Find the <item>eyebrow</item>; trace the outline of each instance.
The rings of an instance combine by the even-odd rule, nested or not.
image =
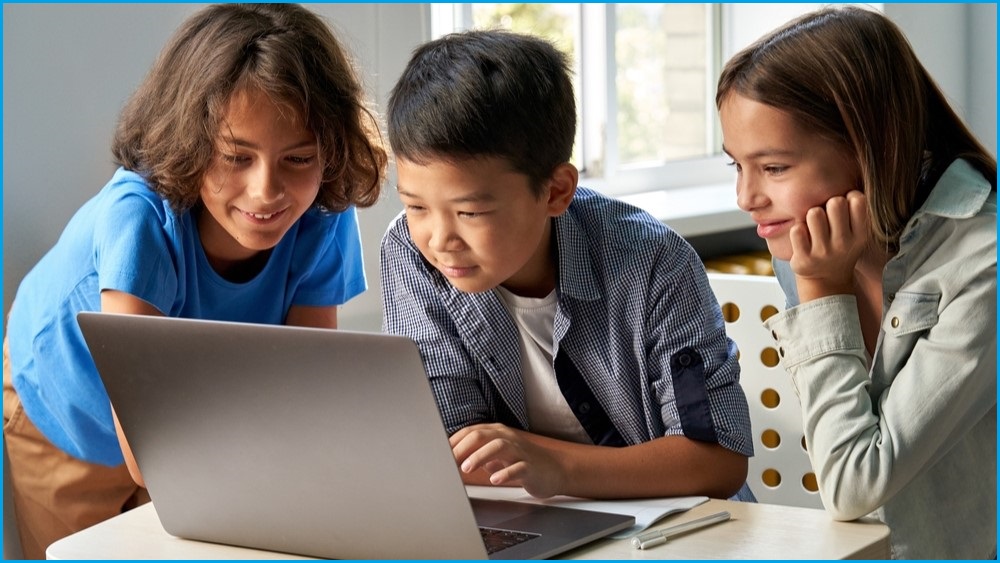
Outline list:
[[[497,198],[492,194],[483,192],[477,192],[450,200],[451,203],[487,203],[496,201]],[[407,191],[401,186],[397,184],[396,188],[399,195],[419,200],[423,199],[412,193]]]
[[[763,150],[756,151],[746,156],[746,160],[755,160],[764,157],[773,157],[777,156],[792,157],[799,155],[799,151],[778,149],[761,149]],[[728,156],[733,157],[733,156],[723,144],[722,149]]]
[[[259,150],[259,145],[253,142],[244,139],[225,136],[221,136],[221,141],[228,145],[234,145],[238,147],[251,149],[254,150]],[[281,149],[280,152],[284,152],[298,150],[304,148],[312,148],[316,146],[316,139],[307,139]]]

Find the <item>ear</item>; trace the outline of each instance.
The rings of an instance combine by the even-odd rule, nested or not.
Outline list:
[[[574,196],[579,176],[577,169],[571,163],[562,163],[556,167],[548,181],[548,209],[549,215],[553,217],[558,216],[565,212],[569,206]]]

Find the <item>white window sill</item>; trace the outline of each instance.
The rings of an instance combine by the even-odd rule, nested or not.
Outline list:
[[[746,228],[755,226],[748,214],[737,207],[734,187],[731,183],[645,192],[619,196],[619,199],[643,209],[666,224],[682,236],[687,237],[711,234]]]

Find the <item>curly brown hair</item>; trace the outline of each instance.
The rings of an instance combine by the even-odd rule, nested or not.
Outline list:
[[[315,207],[338,212],[352,205],[365,208],[378,202],[388,160],[375,113],[366,106],[362,85],[346,52],[322,18],[296,4],[220,4],[207,7],[190,17],[175,33],[121,113],[111,148],[117,164],[143,175],[157,193],[181,213],[198,203],[202,179],[214,156],[215,142],[226,108],[234,92],[251,87],[298,109],[317,139],[324,170]]]

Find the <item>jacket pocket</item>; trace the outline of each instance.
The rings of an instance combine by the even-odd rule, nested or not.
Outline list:
[[[901,336],[927,330],[938,323],[938,312],[941,294],[937,293],[898,292],[882,322],[882,330],[889,336]]]

